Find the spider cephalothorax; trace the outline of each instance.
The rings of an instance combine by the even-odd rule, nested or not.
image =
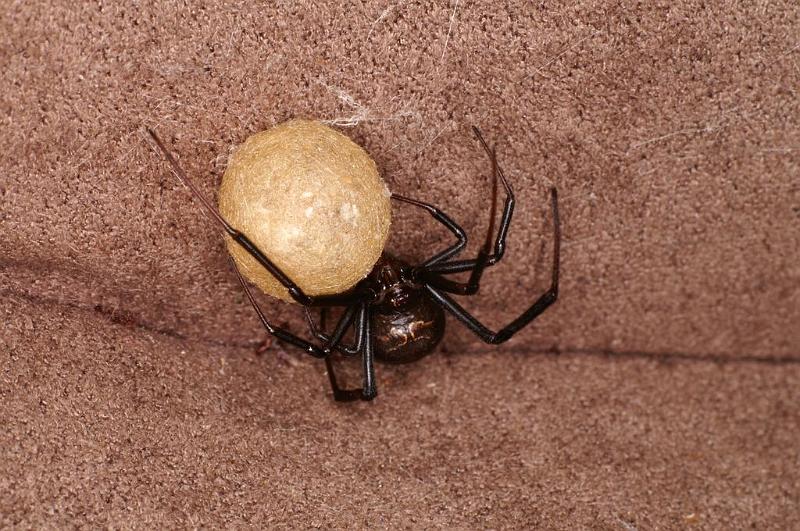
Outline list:
[[[227,234],[277,280],[286,289],[293,300],[303,305],[311,332],[320,343],[311,342],[272,324],[261,310],[245,280],[234,264],[234,268],[243,288],[265,329],[277,338],[302,349],[313,356],[324,358],[335,399],[343,401],[360,399],[369,400],[377,396],[374,362],[405,363],[417,360],[432,352],[444,334],[446,311],[488,344],[497,344],[506,341],[556,301],[558,294],[560,243],[560,229],[556,188],[551,188],[554,234],[552,274],[550,288],[519,316],[497,332],[489,329],[457,303],[450,295],[472,295],[477,293],[483,271],[501,260],[514,208],[514,194],[497,162],[494,150],[489,148],[478,129],[472,129],[491,160],[494,175],[489,226],[484,244],[474,259],[452,260],[465,247],[467,239],[463,229],[439,209],[427,203],[395,194],[390,195],[393,200],[423,209],[455,235],[456,242],[419,264],[410,265],[384,252],[368,275],[345,293],[319,296],[308,295],[244,234],[230,225],[222,216],[198,191],[154,132],[148,129],[148,133],[170,164],[173,172],[201,202],[211,217],[225,230]],[[361,356],[363,371],[363,386],[359,389],[341,389],[337,383],[331,358],[334,351],[346,356]],[[498,182],[503,184],[506,196],[497,235],[494,229],[497,205]],[[332,307],[343,307],[344,311],[332,331],[326,332],[327,309]],[[309,307],[321,307],[320,326],[316,325],[308,311]],[[450,275],[469,272],[467,282],[452,281]],[[350,329],[354,331],[352,345],[342,340]]]

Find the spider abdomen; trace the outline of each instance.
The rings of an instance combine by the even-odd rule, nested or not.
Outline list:
[[[372,328],[374,335],[375,356],[378,361],[393,364],[399,364],[413,362],[431,353],[444,335],[445,321],[443,310],[426,297],[420,297],[410,304],[401,309],[390,308],[383,311],[375,311],[372,315]]]

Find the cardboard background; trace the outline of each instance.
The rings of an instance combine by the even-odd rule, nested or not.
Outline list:
[[[0,138],[0,293],[3,300],[0,504],[4,524],[59,526],[74,520],[139,527],[283,523],[295,527],[546,527],[671,528],[693,523],[706,527],[797,527],[800,352],[800,126],[798,43],[800,11],[793,2],[762,4],[601,2],[494,5],[462,2],[250,5],[209,1],[192,7],[143,5],[10,5],[0,19],[2,134]],[[501,348],[487,348],[451,320],[442,351],[410,367],[379,367],[379,397],[374,403],[339,406],[329,400],[322,364],[276,347],[259,357],[254,351],[264,335],[227,265],[221,239],[141,136],[141,125],[156,128],[203,190],[213,195],[231,149],[251,134],[296,115],[337,123],[372,154],[394,192],[434,202],[464,225],[474,254],[486,224],[489,166],[468,128],[480,125],[517,191],[518,203],[505,260],[486,275],[480,295],[464,303],[489,324],[507,323],[547,286],[550,233],[547,188],[555,184],[560,190],[563,230],[561,299],[546,314]],[[411,209],[396,209],[390,249],[410,259],[449,240],[448,235]],[[299,308],[263,301],[274,319],[302,327]]]

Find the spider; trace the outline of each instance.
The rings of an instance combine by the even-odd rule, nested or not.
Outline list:
[[[493,173],[492,200],[489,225],[484,243],[474,259],[453,259],[467,244],[466,232],[446,214],[432,204],[395,194],[390,199],[425,210],[455,236],[456,242],[415,266],[384,251],[370,273],[347,292],[322,296],[309,296],[271,261],[247,236],[230,225],[219,212],[198,190],[157,135],[148,127],[148,133],[178,179],[187,186],[211,218],[278,280],[288,291],[292,298],[303,306],[310,331],[319,343],[311,342],[271,323],[265,315],[235,264],[234,269],[245,293],[266,331],[280,340],[324,360],[335,401],[373,400],[377,395],[374,361],[396,364],[413,362],[431,353],[443,337],[445,326],[445,312],[450,314],[487,344],[502,344],[541,314],[556,301],[558,295],[561,235],[556,187],[550,189],[554,240],[551,285],[531,306],[499,331],[493,331],[464,309],[451,295],[473,295],[477,293],[484,270],[502,260],[515,202],[514,193],[498,163],[495,149],[489,147],[479,129],[473,126],[473,132],[491,161]],[[338,384],[331,357],[334,352],[347,356],[361,356],[363,376],[361,388],[345,389]],[[325,330],[328,311],[330,307],[343,307],[344,311],[331,332]],[[494,237],[498,195],[498,180],[505,190],[505,200],[498,231]],[[321,307],[319,326],[315,325],[309,307]],[[470,272],[466,283],[451,279],[449,275]],[[347,344],[342,340],[351,327],[354,331],[352,343]]]

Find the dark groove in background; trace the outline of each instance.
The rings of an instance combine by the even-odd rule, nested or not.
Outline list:
[[[788,365],[800,365],[800,354],[796,356],[769,355],[765,356],[733,356],[716,353],[692,353],[676,351],[645,351],[633,349],[615,349],[591,347],[584,348],[555,346],[543,346],[496,348],[492,352],[517,355],[572,356],[590,356],[611,359],[643,359],[666,363],[683,362],[727,364],[755,364],[779,366]],[[59,307],[100,316],[108,322],[132,329],[137,329],[179,340],[210,346],[243,349],[254,349],[264,341],[255,340],[246,342],[218,340],[200,337],[191,337],[172,329],[153,326],[128,312],[99,304],[88,306],[37,296],[27,293],[7,289],[0,291],[0,296],[11,298],[16,297],[35,305]],[[457,354],[487,354],[487,348],[459,350]]]

